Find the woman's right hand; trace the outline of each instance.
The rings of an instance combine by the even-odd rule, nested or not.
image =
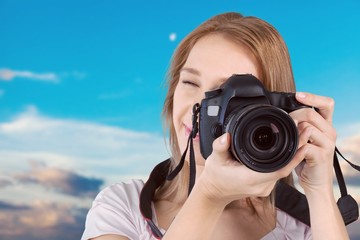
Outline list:
[[[264,197],[269,195],[273,189],[277,181],[281,178],[288,176],[291,172],[304,158],[306,153],[304,149],[299,149],[295,158],[291,160],[291,162],[284,167],[276,171],[268,173],[262,173],[254,171],[237,161],[233,159],[229,151],[230,143],[230,133],[225,133],[213,142],[213,153],[206,159],[204,169],[201,175],[197,181],[201,186],[200,188],[204,195],[213,201],[226,205],[232,201],[249,197]]]

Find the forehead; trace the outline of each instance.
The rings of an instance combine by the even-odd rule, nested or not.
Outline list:
[[[202,74],[206,72],[211,72],[214,74],[218,74],[227,77],[236,73],[250,73],[258,77],[259,77],[258,65],[254,56],[247,48],[242,45],[229,40],[219,34],[212,34],[201,38],[196,43],[191,50],[183,68],[190,68],[195,69]]]

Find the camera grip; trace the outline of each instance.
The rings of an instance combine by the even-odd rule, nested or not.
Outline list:
[[[288,113],[289,113],[293,111],[298,110],[302,108],[314,108],[311,106],[309,106],[301,103],[296,100],[295,93],[287,92],[270,92],[272,93],[268,94],[268,98],[273,106],[279,107]]]

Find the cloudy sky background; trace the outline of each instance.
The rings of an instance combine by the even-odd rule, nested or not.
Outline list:
[[[29,239],[80,239],[86,213],[96,193],[109,184],[134,178],[145,178],[154,165],[169,155],[164,143],[160,114],[165,93],[164,82],[166,70],[173,51],[180,40],[196,26],[214,14],[229,11],[237,11],[247,15],[255,15],[270,22],[279,30],[289,47],[298,90],[330,96],[336,100],[335,125],[338,131],[338,146],[345,156],[354,162],[360,164],[360,66],[360,17],[358,13],[360,6],[358,1],[297,1],[275,1],[271,2],[231,0],[227,1],[114,1],[42,1],[0,0],[0,235],[0,239],[8,240]],[[342,162],[343,170],[349,185],[349,192],[360,202],[359,174]],[[360,224],[359,220],[348,227],[353,239],[360,239]]]

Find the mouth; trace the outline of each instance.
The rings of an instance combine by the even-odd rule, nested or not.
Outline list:
[[[192,127],[187,126],[189,125],[184,124],[185,130],[185,136],[188,138],[190,135],[192,131]],[[195,138],[192,140],[195,142],[199,142],[199,133],[197,133]]]

